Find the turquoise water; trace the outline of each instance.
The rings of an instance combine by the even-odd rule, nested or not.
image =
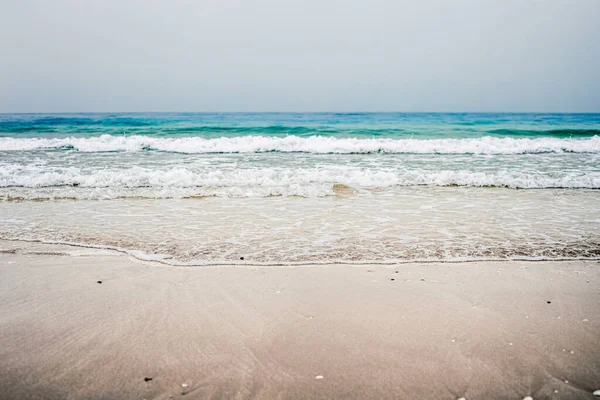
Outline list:
[[[468,114],[336,113],[204,114],[165,113],[161,114],[71,114],[59,115],[25,114],[0,116],[0,198],[32,200],[55,199],[172,198],[217,196],[222,197],[258,197],[281,196],[319,197],[334,195],[339,188],[361,192],[411,186],[458,186],[533,189],[557,188],[600,189],[600,114]]]
[[[333,113],[213,114],[162,114],[136,114],[0,115],[0,238],[65,242],[121,249],[130,253],[175,264],[199,265],[240,262],[275,265],[301,263],[358,262],[400,262],[420,260],[527,259],[600,258],[600,166],[600,114],[337,114]]]
[[[404,138],[408,137],[429,138],[473,138],[486,136],[507,137],[588,137],[600,134],[600,114],[542,114],[416,113],[149,113],[131,113],[121,114],[102,113],[94,114],[0,114],[0,137],[60,137],[65,135],[83,137],[106,134],[113,135],[147,135],[164,137],[183,136],[198,136],[208,138],[260,135],[276,136],[295,135],[303,137],[315,135],[331,137],[356,137]]]

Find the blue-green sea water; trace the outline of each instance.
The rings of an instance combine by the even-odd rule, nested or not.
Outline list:
[[[231,137],[252,135],[278,137],[293,135],[302,137],[319,136],[342,138],[380,138],[399,139],[414,137],[422,139],[443,138],[474,138],[486,136],[501,137],[589,137],[600,134],[600,114],[579,114],[435,113],[125,113],[97,113],[93,114],[0,114],[0,137],[88,137],[102,135],[144,135],[164,137],[175,137],[197,136],[205,138]]]
[[[209,264],[237,262],[243,254],[246,263],[395,262],[419,260],[600,258],[600,131],[600,114],[286,113],[101,113],[97,114],[0,114],[0,239],[47,240],[117,248],[146,253],[173,263]]]
[[[193,197],[210,196],[241,197],[288,196],[317,197],[333,194],[335,185],[343,185],[358,190],[420,185],[528,188],[600,188],[600,114],[471,114],[335,113],[209,114],[166,113],[162,114],[71,114],[59,115],[25,114],[0,116],[0,198],[44,199],[57,198],[108,199],[118,197]]]

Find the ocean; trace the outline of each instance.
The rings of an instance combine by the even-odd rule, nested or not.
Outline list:
[[[225,264],[274,265],[425,262],[430,261],[600,259],[600,130],[600,114],[354,113],[96,113],[92,114],[0,114],[0,239],[42,241],[121,250],[136,257],[170,264],[192,266]]]

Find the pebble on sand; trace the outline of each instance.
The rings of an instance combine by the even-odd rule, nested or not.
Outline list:
[[[324,376],[320,375],[316,375],[318,376],[315,376],[315,379],[319,380],[324,379]]]
[[[187,388],[188,386],[188,384],[186,383],[182,383],[181,386],[183,388]]]
[[[593,395],[597,397],[600,397],[600,390],[597,390],[593,392]]]
[[[534,399],[530,396],[526,396],[523,400],[532,400]]]
[[[102,281],[98,280],[100,281],[97,281],[98,284],[102,284]]]
[[[146,382],[154,380],[152,379],[154,378],[145,377],[144,380]]]
[[[547,304],[551,304],[551,301],[547,301]]]

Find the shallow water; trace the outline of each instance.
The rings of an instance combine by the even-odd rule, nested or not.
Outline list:
[[[337,195],[324,198],[228,198],[86,201],[0,202],[0,237],[95,244],[145,252],[141,257],[164,260],[170,263],[198,265],[219,263],[278,264],[350,262],[397,262],[421,260],[529,259],[600,258],[600,204],[597,192],[590,190],[530,190],[417,187],[366,193],[352,193],[342,190]]]

